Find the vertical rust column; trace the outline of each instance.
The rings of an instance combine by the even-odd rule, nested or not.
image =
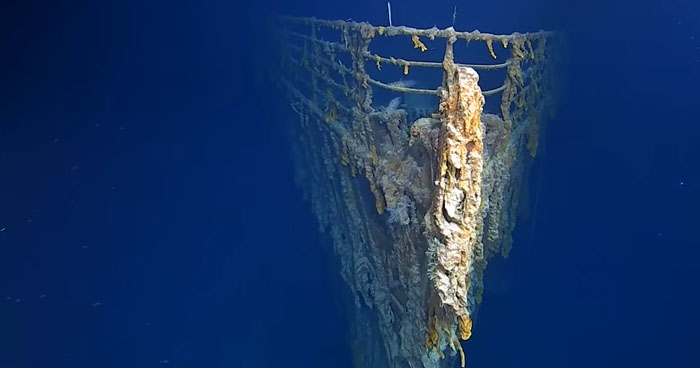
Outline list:
[[[429,343],[439,349],[443,343],[460,352],[462,367],[466,362],[455,331],[455,325],[461,339],[465,340],[470,337],[472,324],[468,299],[471,275],[474,269],[474,258],[480,253],[483,224],[481,209],[482,174],[484,163],[483,129],[481,119],[484,97],[478,84],[479,76],[472,68],[455,66],[452,51],[453,37],[448,42],[443,64],[445,71],[445,85],[441,91],[440,112],[442,116],[437,187],[431,210],[426,219],[427,239],[429,243],[429,274],[433,289],[432,311],[429,322],[431,326]]]

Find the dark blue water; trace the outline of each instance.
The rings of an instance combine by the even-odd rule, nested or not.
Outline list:
[[[87,367],[351,367],[345,321],[337,306],[336,289],[341,287],[330,248],[294,185],[286,131],[287,106],[280,92],[263,88],[259,58],[271,46],[257,29],[272,12],[387,23],[384,1],[275,3],[174,1],[30,2],[0,4],[0,368]],[[700,365],[698,277],[700,246],[696,232],[700,205],[700,93],[700,7],[691,1],[638,2],[597,0],[563,5],[557,1],[459,2],[456,28],[497,32],[566,29],[569,40],[565,98],[556,119],[549,124],[544,154],[539,155],[539,198],[535,213],[518,227],[512,257],[493,266],[508,271],[509,293],[504,300],[486,298],[472,339],[465,343],[469,367],[690,367]],[[393,23],[450,26],[454,1],[393,1]]]

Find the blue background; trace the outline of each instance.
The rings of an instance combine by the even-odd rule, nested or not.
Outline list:
[[[285,125],[294,123],[281,93],[266,88],[262,58],[271,46],[261,30],[268,15],[278,13],[386,23],[386,4],[382,1],[331,2],[125,1],[4,2],[0,7],[0,210],[0,333],[0,367],[351,367],[351,354],[335,289],[342,288],[330,248],[294,184]],[[565,97],[556,119],[549,124],[545,151],[538,156],[539,200],[532,217],[519,224],[511,258],[493,265],[492,277],[506,281],[508,291],[485,299],[472,339],[465,343],[469,367],[589,367],[638,366],[690,367],[700,365],[697,277],[700,246],[696,234],[700,204],[699,150],[700,6],[690,1],[536,1],[459,2],[456,29],[502,32],[564,29],[568,36]],[[393,23],[420,27],[449,26],[455,1],[393,1]]]

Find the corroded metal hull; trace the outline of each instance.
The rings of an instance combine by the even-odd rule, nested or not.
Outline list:
[[[362,23],[340,22],[301,18],[281,18],[283,49],[281,81],[290,97],[290,105],[300,121],[292,127],[298,186],[303,188],[324,233],[328,234],[340,262],[340,273],[350,291],[348,299],[355,367],[452,367],[457,360],[464,367],[466,358],[461,344],[472,335],[472,317],[482,299],[483,275],[490,257],[509,254],[523,172],[537,152],[539,133],[551,109],[553,92],[551,48],[556,35],[546,32],[505,36],[434,29],[420,30],[404,27],[377,27]],[[372,53],[369,45],[376,37],[409,37],[416,51],[428,50],[423,39],[444,39],[444,53],[441,61],[429,62],[390,58]],[[368,64],[381,70],[381,64],[399,66],[407,75],[409,68],[432,68],[442,73],[442,83],[434,89],[406,87],[406,83],[383,83],[369,74]],[[487,52],[495,58],[494,43],[510,53],[505,63],[470,65],[454,61],[454,44],[461,39],[485,43]],[[382,107],[372,103],[376,88],[396,93],[434,95],[439,103],[431,111],[393,101]],[[500,87],[485,91],[480,88],[480,70],[501,69],[504,81]],[[483,113],[486,98],[497,99],[498,113]],[[328,31],[340,34],[337,42],[323,39]]]

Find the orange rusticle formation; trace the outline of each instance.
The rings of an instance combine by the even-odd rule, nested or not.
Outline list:
[[[377,27],[364,23],[286,17],[279,20],[282,71],[276,79],[290,95],[290,110],[301,122],[292,125],[297,180],[319,221],[321,231],[328,234],[339,260],[339,271],[348,290],[339,299],[350,320],[354,365],[358,367],[444,368],[467,364],[463,341],[470,338],[476,323],[472,318],[483,297],[483,279],[488,260],[497,255],[507,256],[511,247],[521,183],[537,150],[546,118],[553,105],[552,48],[557,39],[552,32],[500,35],[435,28],[424,30],[407,27]],[[425,56],[443,47],[443,60],[419,61],[385,55],[371,48],[374,38],[399,38],[409,54]],[[463,41],[484,43],[483,53],[496,60],[490,65],[470,64],[454,60],[453,48]],[[411,67],[411,75],[434,71],[443,82],[435,87],[414,81],[381,79],[388,73],[404,77]],[[480,87],[490,71],[496,70],[504,81],[500,87],[484,90]]]

